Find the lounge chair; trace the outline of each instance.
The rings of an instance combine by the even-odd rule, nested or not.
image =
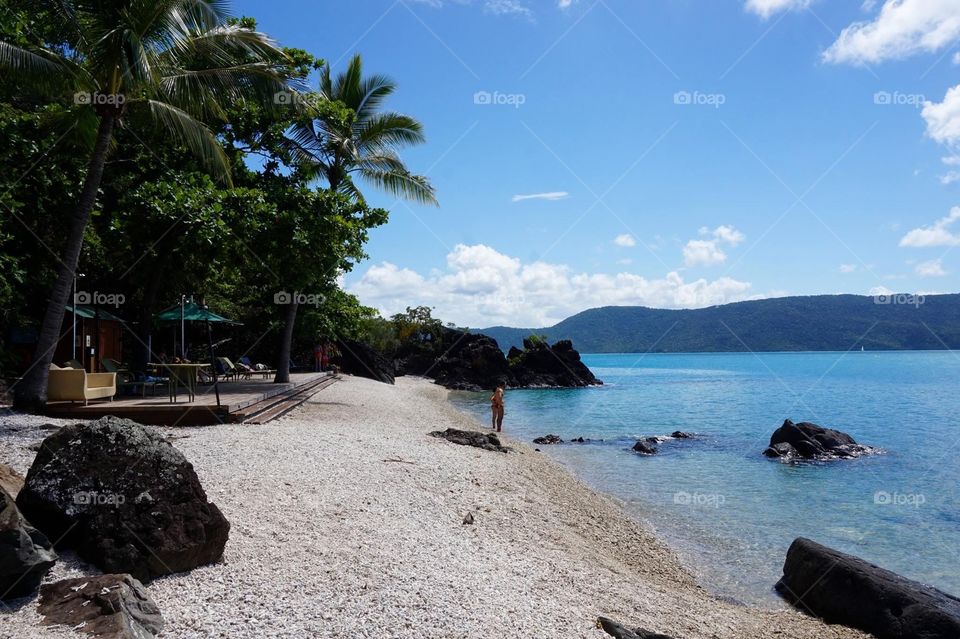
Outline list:
[[[217,357],[216,360],[218,364],[219,374],[228,380],[232,378],[237,379],[241,376],[248,378],[250,377],[250,373],[239,369],[233,364],[231,360],[225,357]]]
[[[117,391],[116,373],[87,373],[84,369],[63,368],[50,364],[47,397],[49,401],[83,401],[86,406],[91,399],[99,399],[108,398],[111,402]]]

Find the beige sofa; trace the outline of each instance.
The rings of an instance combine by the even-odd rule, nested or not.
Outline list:
[[[52,363],[50,367],[47,394],[48,401],[83,401],[85,405],[92,399],[113,398],[116,394],[116,373],[88,373],[84,370],[80,369],[61,368]]]

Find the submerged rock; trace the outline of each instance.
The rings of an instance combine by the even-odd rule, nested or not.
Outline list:
[[[695,436],[692,434],[681,431],[674,431],[670,436],[676,439],[691,439]]]
[[[228,538],[230,525],[216,506],[209,501],[190,462],[156,430],[117,417],[105,417],[94,422],[69,425],[46,438],[27,475],[26,482],[16,501],[22,512],[50,538],[59,540],[58,545],[75,548],[80,556],[110,573],[129,573],[141,581],[219,561]]]
[[[460,445],[475,447],[490,451],[507,453],[510,449],[502,445],[496,434],[492,433],[486,433],[449,428],[444,431],[436,431],[429,433],[430,436],[444,439],[452,443]]]
[[[658,451],[657,445],[658,441],[657,438],[653,437],[647,437],[636,442],[631,450],[644,455],[655,455]]]
[[[0,487],[0,599],[14,598],[28,595],[36,589],[45,575],[58,559],[50,541],[27,521],[19,511],[12,496],[4,489]]]
[[[160,611],[141,583],[127,574],[110,574],[94,577],[84,577],[60,581],[42,587],[38,612],[45,617],[44,624],[78,627],[84,632],[106,639],[149,639],[160,633],[164,624]]]
[[[783,576],[776,585],[777,591],[788,601],[802,610],[811,612],[829,623],[843,624],[873,634],[879,639],[955,639],[960,636],[960,599],[931,587],[908,579],[858,558],[829,548],[805,538],[797,538],[789,548],[783,570]]]
[[[563,444],[565,441],[558,436],[554,434],[548,434],[548,435],[534,439],[533,443],[540,445],[548,445]]]
[[[876,452],[874,448],[859,444],[849,435],[840,431],[825,428],[809,422],[794,423],[788,419],[772,434],[768,448],[763,451],[764,455],[771,458],[823,460],[858,457]]]

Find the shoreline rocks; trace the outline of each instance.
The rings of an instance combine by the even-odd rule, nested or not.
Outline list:
[[[665,635],[648,631],[642,628],[630,629],[606,617],[599,617],[597,623],[602,630],[616,639],[673,639],[671,636]]]
[[[533,441],[534,444],[543,445],[554,445],[563,444],[565,441],[558,436],[554,434],[549,434],[542,437],[535,438]]]
[[[30,524],[18,509],[12,496],[4,489],[0,487],[0,600],[25,596],[34,592],[46,574],[59,558],[48,538]]]
[[[802,537],[791,543],[784,565],[783,574],[775,589],[790,603],[821,618],[830,624],[841,624],[868,632],[880,639],[954,639],[960,636],[960,599],[929,586],[913,581],[854,556],[837,551]]]
[[[494,433],[486,433],[449,428],[444,431],[436,431],[429,433],[430,436],[446,440],[455,444],[479,448],[485,450],[496,452],[508,453],[510,449],[502,445],[498,436]]]
[[[27,475],[26,482],[17,499],[17,506],[34,525],[61,546],[75,548],[80,556],[108,573],[128,573],[142,581],[219,561],[229,536],[230,525],[215,505],[209,502],[191,463],[155,429],[111,416],[91,422],[68,425],[46,438]]]
[[[147,639],[160,633],[165,623],[159,609],[150,597],[142,583],[127,574],[108,574],[94,577],[84,577],[64,580],[42,586],[38,612],[44,616],[44,625],[62,625],[76,628],[84,632],[108,639]]]
[[[367,344],[352,340],[342,340],[338,347],[340,354],[332,360],[339,368],[344,373],[359,377],[371,379],[389,384],[395,384],[395,368],[392,362],[377,350]]]
[[[763,451],[764,455],[771,458],[813,460],[826,460],[852,458],[875,453],[877,450],[869,446],[859,444],[848,434],[807,422],[794,423],[790,419],[786,419],[783,424],[772,434],[768,448]]]
[[[632,448],[633,451],[643,455],[655,455],[658,451],[658,446],[657,448],[658,440],[654,437],[647,437],[636,442]]]

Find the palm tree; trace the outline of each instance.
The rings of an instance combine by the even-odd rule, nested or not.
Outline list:
[[[437,205],[434,188],[425,177],[412,174],[398,155],[398,150],[406,146],[425,143],[422,124],[410,116],[380,109],[384,102],[396,89],[396,84],[388,77],[381,75],[363,77],[361,56],[355,54],[344,73],[332,78],[328,65],[322,69],[319,86],[321,103],[342,105],[349,110],[351,117],[344,118],[338,109],[318,110],[316,119],[297,124],[290,130],[291,148],[305,173],[325,180],[332,192],[340,191],[364,203],[364,197],[351,177],[355,174],[380,189],[398,197],[425,204]],[[298,306],[293,303],[288,306],[281,340],[280,355],[275,382],[282,383],[289,381],[289,359]]]
[[[396,84],[383,74],[363,78],[361,56],[355,55],[344,72],[333,79],[328,66],[323,69],[320,79],[320,97],[328,102],[339,103],[351,110],[354,117],[346,120],[341,117],[324,117],[292,128],[291,137],[302,160],[308,165],[312,165],[318,176],[326,180],[331,190],[345,192],[363,202],[363,196],[351,177],[356,174],[376,187],[398,197],[426,204],[437,205],[434,189],[425,177],[411,174],[397,153],[402,147],[425,143],[422,124],[412,117],[395,112],[379,111],[384,102],[396,89]]]
[[[223,117],[226,102],[248,97],[266,101],[286,85],[277,65],[287,58],[265,35],[229,20],[224,0],[36,0],[31,9],[49,11],[63,27],[63,40],[55,50],[39,47],[21,47],[0,41],[0,68],[54,97],[74,94],[77,125],[97,131],[79,199],[69,220],[66,241],[60,259],[57,278],[49,298],[31,368],[15,387],[15,405],[30,412],[44,409],[48,374],[83,243],[84,232],[95,203],[116,127],[122,126],[138,112],[192,151],[221,182],[230,183],[230,164],[215,135],[196,118]]]

